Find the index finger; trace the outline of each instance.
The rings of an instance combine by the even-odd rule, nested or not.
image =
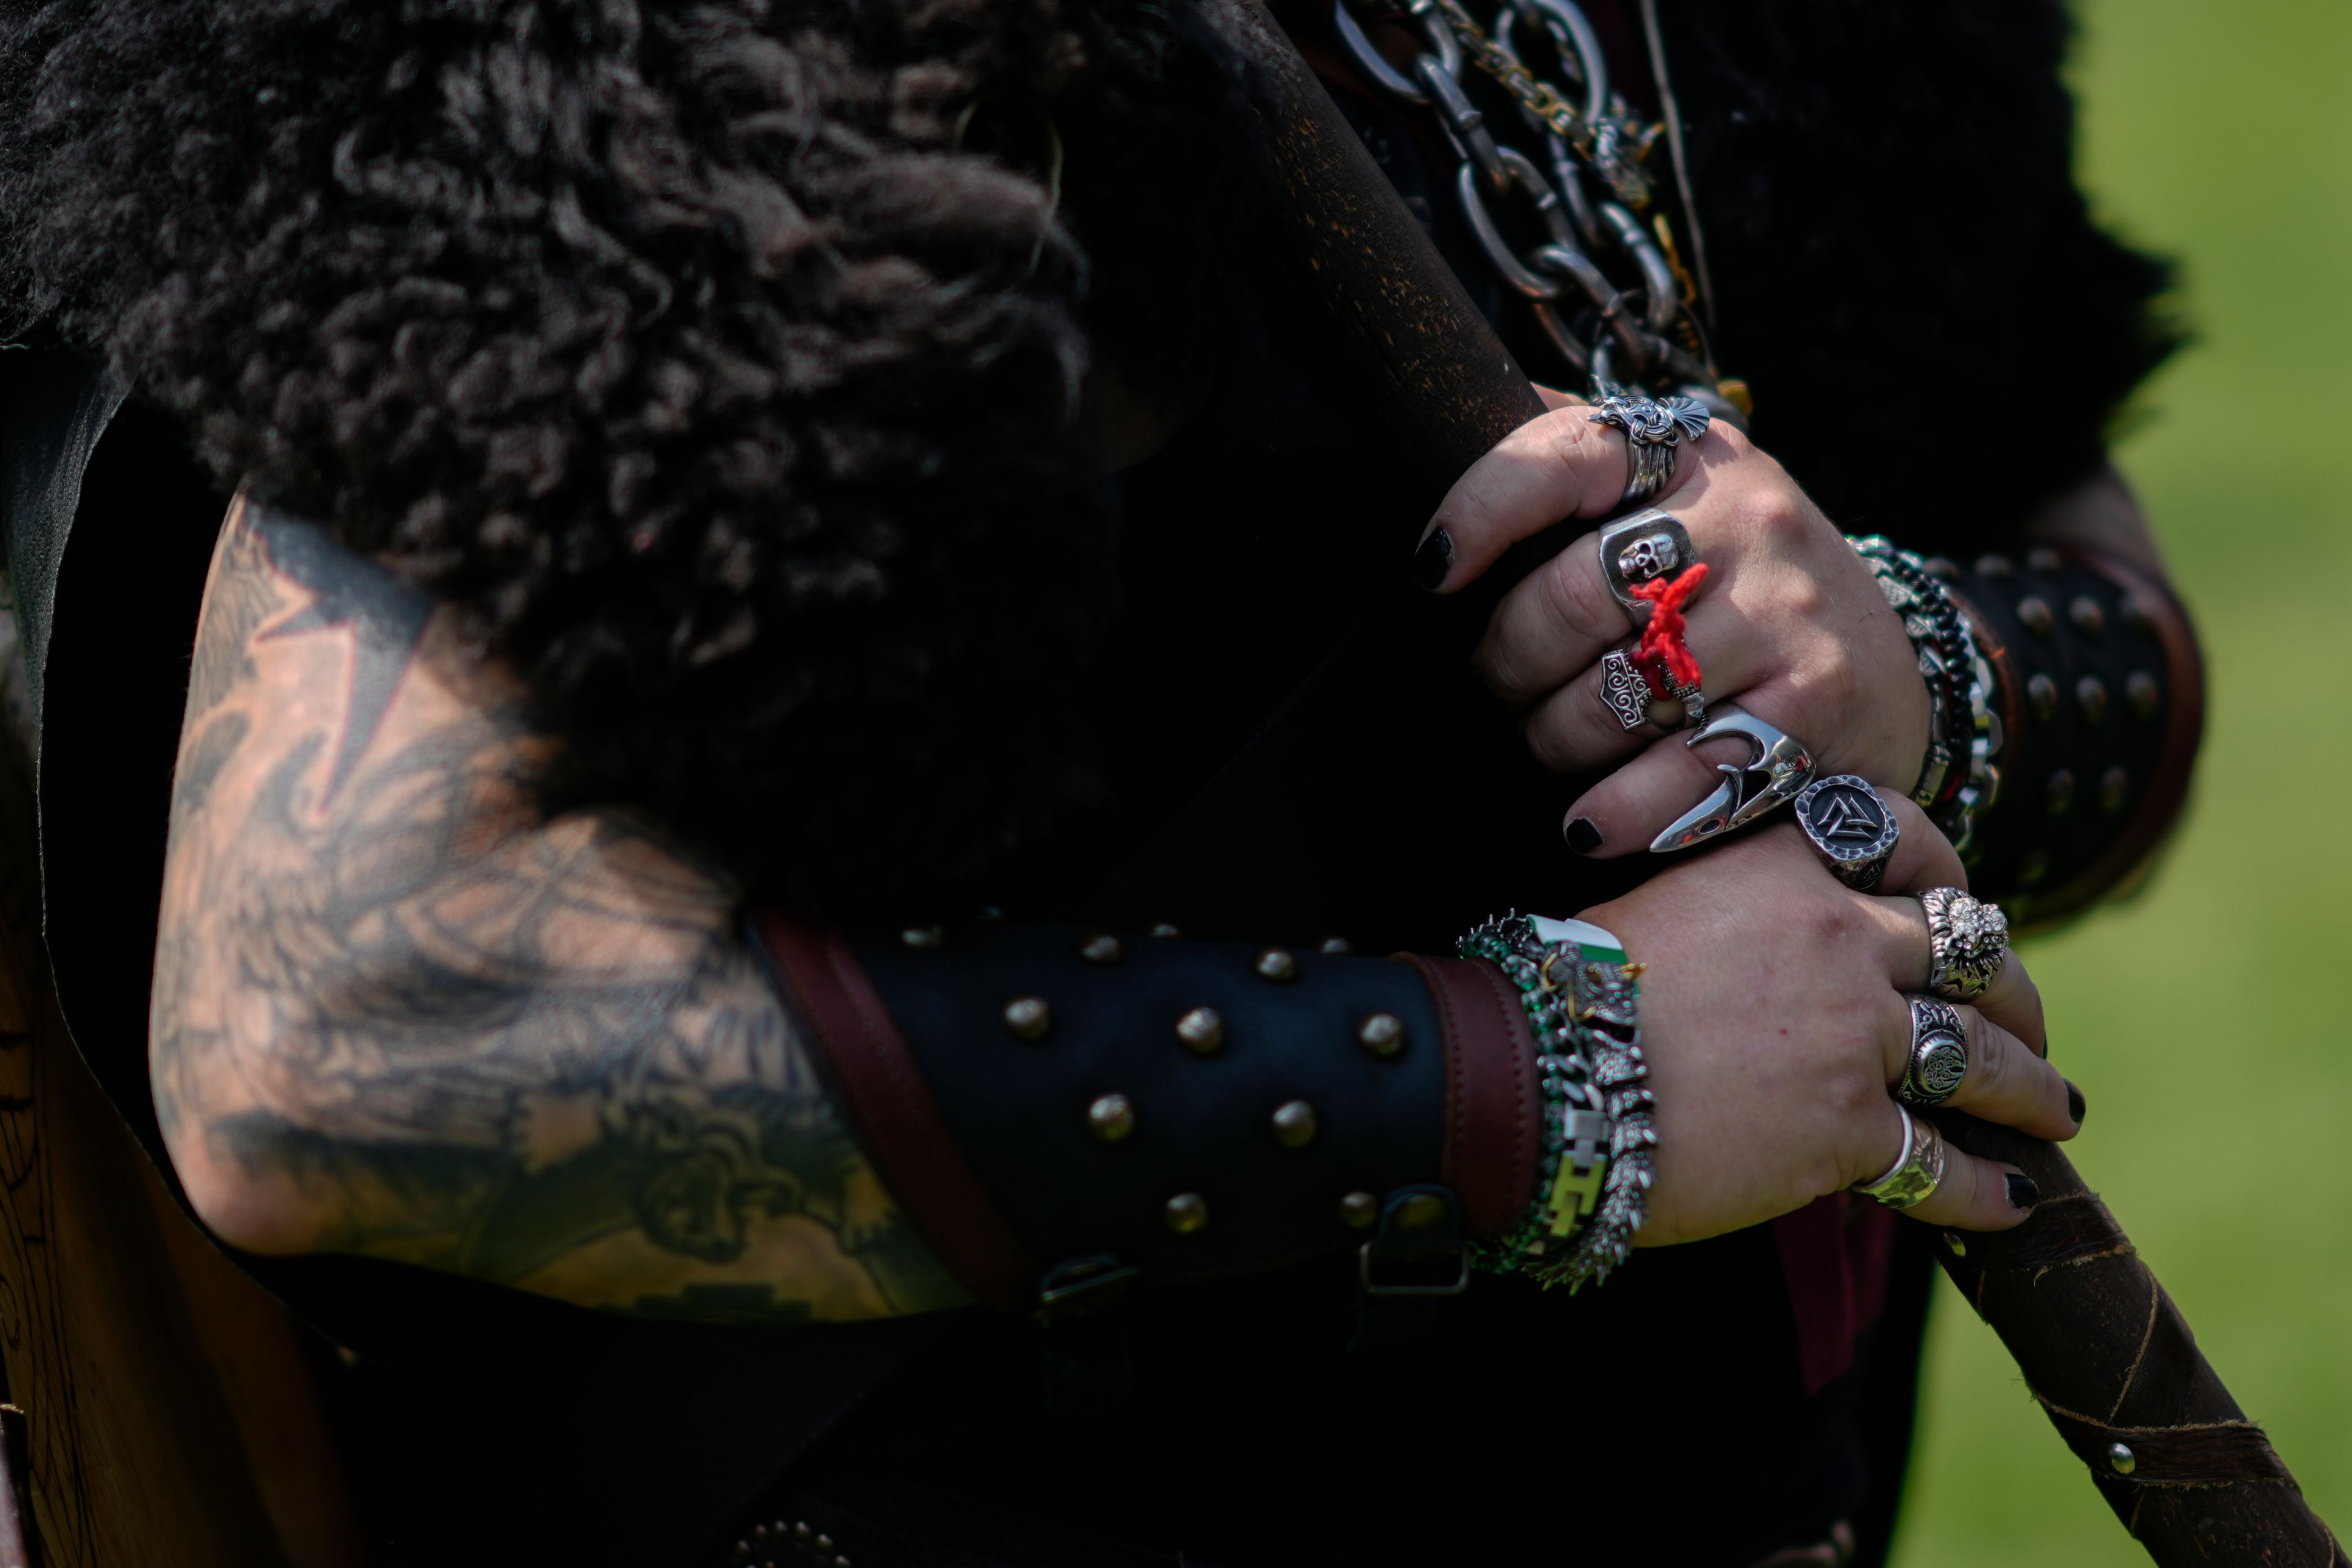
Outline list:
[[[1452,592],[1476,579],[1512,545],[1570,517],[1599,519],[1616,509],[1626,489],[1626,438],[1619,429],[1590,422],[1591,405],[1578,402],[1551,411],[1514,430],[1461,476],[1444,496],[1415,553],[1412,571],[1422,586],[1434,592]]]

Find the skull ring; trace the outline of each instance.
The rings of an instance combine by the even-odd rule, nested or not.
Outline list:
[[[1678,517],[1663,510],[1648,509],[1605,524],[1599,532],[1601,573],[1614,599],[1624,608],[1636,631],[1646,625],[1651,608],[1648,602],[1635,598],[1632,590],[1642,583],[1679,572],[1699,560],[1685,526]]]

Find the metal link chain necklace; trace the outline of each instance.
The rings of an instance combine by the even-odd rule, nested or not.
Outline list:
[[[1746,385],[1717,374],[1692,304],[1697,294],[1643,162],[1663,131],[1675,139],[1676,174],[1690,213],[1675,124],[1641,126],[1612,86],[1597,35],[1575,0],[1505,0],[1486,29],[1458,0],[1332,0],[1334,29],[1356,65],[1382,93],[1400,103],[1430,110],[1458,160],[1454,184],[1465,219],[1496,279],[1521,301],[1571,374],[1587,382],[1594,402],[1627,389],[1696,396],[1716,416],[1744,426],[1749,404]],[[1498,139],[1462,82],[1465,60],[1506,95],[1541,151],[1542,162]],[[1420,33],[1424,45],[1407,71],[1391,65],[1363,29],[1356,11],[1398,17]],[[1549,47],[1562,79],[1547,79],[1522,58],[1521,36],[1536,36]],[[1599,258],[1631,275],[1622,289]],[[1659,72],[1667,114],[1674,113],[1661,60]],[[1508,234],[1497,211],[1513,219]]]

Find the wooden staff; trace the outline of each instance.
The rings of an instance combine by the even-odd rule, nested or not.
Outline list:
[[[2197,1347],[2185,1321],[2109,1214],[2055,1145],[1954,1112],[1937,1117],[1950,1142],[1971,1153],[2015,1164],[2036,1181],[2043,1198],[2025,1225],[2000,1235],[1948,1233],[1938,1252],[1946,1271],[2009,1348],[2050,1418],[2128,1531],[2160,1565],[2263,1564],[2283,1568],[2331,1568],[2343,1555],[2262,1431],[2244,1415]],[[1279,207],[1307,289],[1328,306],[1395,440],[1433,505],[1452,481],[1511,430],[1545,411],[1540,400],[1261,0],[1198,0],[1200,12],[1245,65],[1264,154],[1284,197]]]

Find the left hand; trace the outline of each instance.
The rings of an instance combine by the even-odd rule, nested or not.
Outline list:
[[[1739,433],[1717,421],[1696,446],[1685,441],[1673,485],[1654,502],[1681,517],[1710,575],[1687,614],[1687,637],[1709,705],[1728,698],[1805,743],[1823,773],[1853,773],[1901,794],[1916,784],[1928,740],[1930,701],[1910,642],[1866,566],[1782,468]],[[1538,760],[1559,772],[1590,773],[1618,764],[1568,810],[1572,847],[1602,857],[1636,852],[1716,785],[1716,763],[1739,759],[1745,742],[1727,739],[1694,752],[1682,736],[1623,731],[1601,697],[1600,657],[1635,635],[1601,574],[1596,535],[1587,533],[1512,588],[1494,614],[1475,660],[1496,693],[1523,712],[1527,741]],[[1624,434],[1588,421],[1589,405],[1548,395],[1555,409],[1509,435],[1454,484],[1432,524],[1450,538],[1453,557],[1435,590],[1449,594],[1475,581],[1512,544],[1570,517],[1601,518],[1616,512],[1627,477]]]

